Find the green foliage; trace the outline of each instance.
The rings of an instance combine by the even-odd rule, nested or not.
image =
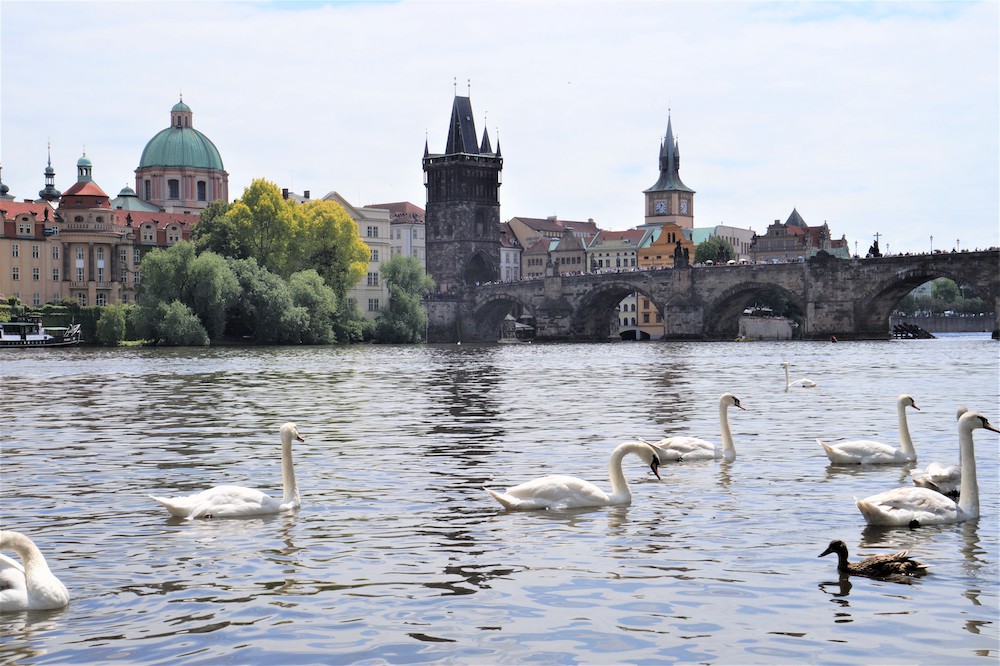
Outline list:
[[[192,229],[191,238],[199,252],[211,251],[224,257],[243,259],[252,256],[252,248],[247,234],[242,233],[240,229],[229,215],[229,205],[219,201],[210,203],[201,213],[199,223]]]
[[[736,258],[736,252],[731,243],[727,240],[718,236],[712,236],[696,246],[694,261],[697,263],[702,263],[710,260],[716,263],[723,263]]]
[[[295,242],[291,244],[286,265],[293,271],[314,268],[340,299],[365,276],[371,251],[358,234],[357,226],[340,205],[330,201],[319,200],[309,202],[293,208]]]
[[[196,314],[186,305],[177,300],[158,308],[161,314],[161,326],[160,333],[162,342],[168,345],[181,346],[204,346],[209,344],[209,336]]]
[[[143,277],[140,287],[140,307],[156,309],[160,304],[178,302],[185,305],[195,314],[210,337],[220,337],[224,332],[227,312],[237,297],[239,285],[226,260],[213,252],[196,253],[195,245],[190,242],[180,242],[166,249],[154,249],[143,258],[140,269]],[[147,321],[150,314],[146,313],[142,319]]]
[[[249,247],[250,255],[264,268],[280,275],[286,275],[287,252],[292,235],[293,223],[292,204],[284,199],[278,187],[274,184],[263,179],[256,179],[244,191],[242,198],[231,204],[226,216],[235,227],[241,243]]]
[[[338,343],[346,343],[366,342],[374,339],[375,326],[373,321],[366,319],[360,309],[347,299],[342,299],[339,304],[333,324],[334,332]]]
[[[236,301],[230,332],[248,336],[261,343],[288,344],[301,342],[302,331],[308,327],[309,315],[305,308],[295,304],[290,287],[285,280],[262,267],[253,259],[231,261],[230,265],[240,284],[240,295]]]
[[[303,308],[307,314],[308,320],[300,336],[302,344],[331,344],[337,341],[333,325],[337,312],[337,298],[333,290],[326,285],[322,277],[313,269],[292,274],[288,282],[294,304]]]
[[[960,296],[960,291],[958,285],[953,280],[945,278],[934,280],[931,290],[931,298],[938,299],[948,303],[954,303]]]
[[[382,266],[382,275],[388,285],[390,296],[389,304],[381,310],[375,322],[375,340],[384,343],[415,343],[424,341],[428,318],[421,301],[424,295],[434,288],[433,280],[423,272],[418,260],[412,257],[396,256]]]
[[[117,346],[125,339],[126,329],[126,307],[120,303],[104,307],[97,322],[96,331],[96,341],[100,344],[107,346]]]

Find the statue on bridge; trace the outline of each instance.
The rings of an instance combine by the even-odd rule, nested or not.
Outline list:
[[[883,256],[879,248],[878,240],[877,237],[872,246],[868,250],[867,258],[878,258]]]
[[[684,268],[689,266],[689,252],[688,248],[682,246],[681,241],[678,239],[675,246],[673,259],[674,263],[674,268]]]

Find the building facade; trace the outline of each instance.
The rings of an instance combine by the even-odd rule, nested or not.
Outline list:
[[[372,207],[356,207],[335,191],[323,196],[324,200],[333,201],[342,206],[347,214],[356,224],[361,238],[369,248],[369,261],[365,277],[347,293],[348,301],[357,306],[367,319],[375,319],[382,308],[389,304],[389,292],[381,272],[382,264],[390,259],[392,253],[390,232],[391,228],[389,209]]]
[[[137,288],[141,279],[139,265],[144,255],[152,249],[167,247],[190,237],[190,229],[197,221],[197,215],[116,208],[108,196],[93,179],[93,164],[85,154],[77,162],[78,175],[76,183],[58,196],[58,208],[45,199],[16,203],[8,194],[0,204],[0,295],[18,297],[23,303],[36,307],[69,299],[81,305],[105,305],[136,302]]]
[[[833,240],[827,223],[813,227],[808,226],[795,208],[794,209],[785,223],[775,220],[768,228],[765,234],[761,236],[754,235],[750,248],[751,261],[764,263],[802,261],[811,257],[822,251],[839,258],[850,258],[850,247],[845,236]]]

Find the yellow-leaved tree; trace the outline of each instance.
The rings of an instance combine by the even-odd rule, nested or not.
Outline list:
[[[371,251],[359,235],[356,223],[350,218],[340,204],[325,200],[315,200],[293,206],[293,242],[288,250],[289,273],[312,268],[319,273],[340,299],[365,276]]]

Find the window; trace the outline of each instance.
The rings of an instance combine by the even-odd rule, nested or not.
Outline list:
[[[17,244],[13,244],[11,245],[12,257],[18,258],[19,256],[19,245]]]
[[[643,314],[643,323],[647,325],[650,321],[650,317],[648,313],[644,313],[646,314]]]
[[[20,277],[20,271],[19,267],[15,266],[13,267],[12,268],[12,279],[15,281],[19,281]]]
[[[57,260],[60,258],[60,246],[58,245],[53,245],[52,248],[52,259]]]
[[[76,257],[77,261],[82,261],[84,258],[84,251],[82,247],[77,247],[76,250]]]
[[[379,254],[378,249],[372,249],[370,252],[370,261],[373,262],[378,262],[379,260]]]
[[[412,238],[415,239],[419,239],[418,229],[413,229],[412,232]]]
[[[32,281],[36,282],[40,281],[40,268],[38,267],[33,267],[32,270]]]
[[[96,253],[96,257],[98,261],[103,261],[104,259],[104,248],[102,247],[98,247]]]
[[[104,268],[105,267],[101,266],[97,268],[97,281],[100,282],[104,282]]]
[[[368,226],[366,232],[367,230],[367,237],[374,238],[378,238],[378,226]]]
[[[207,190],[205,181],[197,181],[197,201],[207,201]]]
[[[84,280],[84,269],[81,265],[76,268],[76,281],[80,282]]]
[[[169,179],[168,182],[168,198],[174,200],[179,199],[179,181],[175,179]]]
[[[379,298],[369,298],[368,301],[368,312],[377,312],[379,309]]]
[[[379,284],[379,276],[378,272],[369,272],[367,275],[367,285],[377,287]]]
[[[172,244],[180,241],[180,237],[181,235],[179,229],[176,225],[174,225],[170,227],[169,226],[167,236],[168,236],[167,240],[169,244]]]
[[[107,295],[103,292],[97,294],[96,299],[96,305],[101,306],[107,306]]]
[[[138,266],[141,260],[141,253],[138,248],[134,248],[133,253],[133,265]]]
[[[144,193],[143,200],[149,201],[152,197],[151,185],[151,181],[147,179],[143,182],[144,189]]]
[[[119,280],[122,285],[127,284],[127,280],[128,272],[126,268],[121,268],[119,276]]]
[[[60,280],[60,269],[58,268],[53,268],[52,271],[52,281],[55,282],[59,282]]]
[[[145,224],[142,229],[142,242],[147,243],[154,242],[155,238],[155,233],[152,224]]]
[[[126,263],[127,261],[127,249],[123,247],[119,249],[119,259],[122,264]]]
[[[87,297],[86,293],[78,293],[76,296],[77,301],[80,306],[87,306]]]
[[[61,297],[60,292],[56,291],[54,293],[53,291],[52,302],[54,303],[58,303],[61,299]]]
[[[33,225],[29,222],[22,222],[24,221],[18,223],[18,235],[27,236],[33,235]]]
[[[36,292],[34,292],[32,298],[32,305],[36,307],[41,305],[41,300],[40,293]]]
[[[32,257],[36,259],[40,257],[40,246],[38,245],[32,245]]]

